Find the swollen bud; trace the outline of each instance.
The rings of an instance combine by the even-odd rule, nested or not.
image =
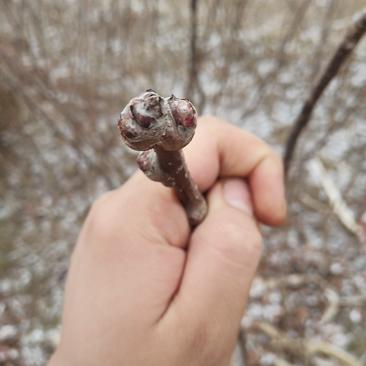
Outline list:
[[[197,123],[197,114],[195,109],[192,103],[187,99],[178,99],[172,95],[169,99],[168,103],[170,107],[172,115],[176,123],[181,125],[187,128],[195,128]]]
[[[139,101],[135,101],[137,103],[130,105],[130,110],[134,120],[138,123],[141,127],[146,128],[150,127],[151,124],[155,122],[155,118],[145,114],[144,113],[142,109]]]
[[[132,99],[121,112],[118,124],[123,140],[133,149],[141,151],[145,151],[152,148],[157,145],[167,151],[174,151],[182,148],[190,142],[194,134],[197,121],[197,113],[191,102],[187,99],[179,99],[173,96],[164,98],[152,90],[147,90],[142,94]],[[142,161],[142,168],[144,168],[144,161]]]
[[[141,127],[146,128],[150,127],[156,120],[162,116],[161,104],[161,98],[158,94],[153,91],[147,91],[139,97],[132,99],[130,103],[130,111],[134,119]]]

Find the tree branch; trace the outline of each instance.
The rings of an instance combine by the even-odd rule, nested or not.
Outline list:
[[[270,339],[273,346],[277,349],[287,351],[304,359],[317,355],[323,355],[327,357],[335,359],[345,366],[362,366],[361,362],[356,359],[353,355],[327,342],[314,339],[294,339],[290,338],[285,334],[281,332],[269,323],[261,322],[256,322],[252,327],[267,335]]]
[[[293,156],[299,137],[309,122],[316,104],[331,81],[337,74],[343,64],[350,55],[366,31],[366,11],[361,16],[350,28],[328,64],[323,74],[318,81],[305,102],[294,124],[294,126],[287,140],[284,157],[284,161],[286,174],[288,173]]]

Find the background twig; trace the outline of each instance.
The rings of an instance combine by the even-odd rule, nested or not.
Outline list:
[[[337,74],[340,68],[350,55],[366,31],[366,11],[352,26],[349,30],[330,61],[327,66],[324,72],[306,100],[294,124],[294,126],[287,140],[285,149],[284,160],[286,174],[288,174],[293,156],[299,137],[309,122],[314,108],[317,102],[330,82]]]

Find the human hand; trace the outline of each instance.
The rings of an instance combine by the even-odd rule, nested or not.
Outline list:
[[[195,138],[184,151],[190,172],[202,192],[207,192],[209,212],[204,221],[191,232],[184,210],[176,198],[172,190],[149,180],[138,172],[121,187],[105,194],[95,202],[88,215],[73,253],[66,286],[61,341],[48,366],[73,365],[148,366],[217,366],[228,365],[234,348],[250,287],[261,254],[261,237],[257,222],[275,226],[282,224],[286,215],[286,208],[281,161],[266,144],[252,135],[212,117],[204,117],[199,120]]]

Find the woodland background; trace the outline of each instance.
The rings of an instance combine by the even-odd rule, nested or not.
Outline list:
[[[304,101],[349,27],[366,6],[365,0],[211,0],[204,1],[93,0],[0,0],[0,365],[44,365],[58,340],[64,280],[70,254],[81,224],[91,203],[99,194],[122,184],[135,169],[134,154],[122,145],[116,126],[120,110],[130,98],[151,87],[164,95],[190,96],[202,113],[215,114],[257,134],[282,154],[291,129]],[[243,325],[245,337],[241,339],[247,365],[366,365],[366,258],[364,228],[366,221],[366,40],[362,40],[318,102],[309,125],[301,136],[288,174],[289,220],[284,228],[273,230],[265,228],[265,249]]]

